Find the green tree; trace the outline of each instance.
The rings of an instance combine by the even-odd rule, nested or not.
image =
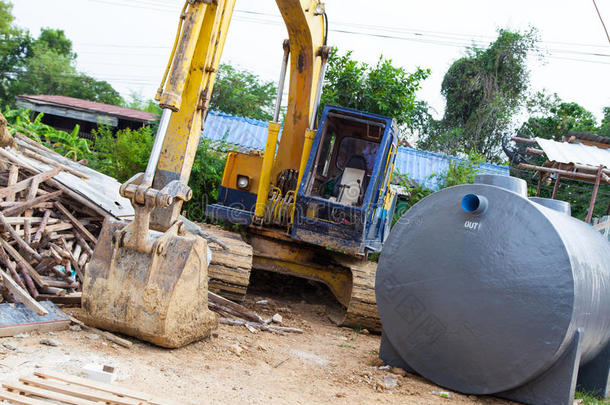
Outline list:
[[[51,50],[55,52],[60,55],[68,57],[71,59],[75,59],[77,55],[73,52],[72,45],[72,41],[67,38],[63,30],[47,28],[43,28],[36,43],[41,43],[46,45],[47,49]]]
[[[136,92],[131,92],[128,100],[124,100],[123,107],[139,110],[157,114],[161,114],[162,110],[159,106],[157,102],[151,99],[145,99],[140,93]]]
[[[421,88],[421,82],[429,76],[431,70],[419,68],[413,73],[409,73],[404,68],[394,66],[391,60],[381,56],[375,66],[354,60],[350,51],[342,55],[334,48],[329,59],[321,101],[321,109],[328,104],[354,108],[361,110],[393,117],[403,129],[411,128],[417,124],[417,118],[421,111],[422,103],[416,100],[416,92]]]
[[[542,93],[539,93],[528,102],[528,110],[532,111],[533,113],[517,132],[518,137],[533,138],[537,137],[561,141],[570,131],[598,133],[597,121],[594,115],[583,107],[576,103],[562,101],[556,94],[549,96]]]
[[[610,107],[605,107],[603,111],[604,115],[600,126],[598,130],[598,134],[604,136],[610,137]]]
[[[21,30],[13,25],[14,18],[12,14],[12,4],[6,1],[0,0],[0,102],[4,105],[8,104],[12,105],[14,101],[12,97],[11,87],[17,79],[18,75],[23,69],[26,59],[31,53],[31,49],[32,39],[27,31]]]
[[[7,32],[11,27],[13,20],[14,22],[14,17],[12,14],[12,4],[9,2],[0,0],[0,33]]]
[[[229,65],[222,64],[219,69],[210,103],[211,109],[239,116],[268,121],[272,119],[272,115],[277,88],[274,83],[261,80],[257,75],[245,70],[241,70]]]
[[[19,94],[44,94],[63,95],[111,104],[120,105],[123,101],[119,93],[107,82],[97,80],[78,71],[75,66],[76,55],[73,51],[71,40],[67,38],[63,30],[43,28],[37,39],[33,38],[28,31],[22,30],[15,26],[11,3],[0,0],[0,101],[3,105],[14,106],[15,96]]]
[[[454,154],[458,153],[465,154],[474,151],[484,156],[487,160],[497,162],[502,160],[502,139],[509,133],[513,117],[524,104],[529,84],[529,73],[527,67],[527,58],[536,48],[537,39],[535,29],[524,33],[500,30],[498,38],[485,49],[473,47],[468,50],[466,56],[453,63],[444,77],[441,91],[446,100],[446,110],[441,121],[431,120],[418,143],[418,147]]]

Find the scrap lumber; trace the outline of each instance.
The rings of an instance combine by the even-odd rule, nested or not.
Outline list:
[[[80,305],[81,299],[80,291],[88,262],[92,255],[106,212],[91,201],[53,179],[65,169],[64,165],[57,165],[46,171],[37,170],[19,155],[0,147],[0,161],[6,170],[0,170],[0,268],[6,276],[2,278],[5,288],[0,288],[1,297],[10,302],[14,300],[25,303],[29,308],[40,312],[40,308],[33,304],[37,301],[46,300],[63,304]],[[22,154],[32,157],[37,148],[20,138],[19,144],[25,144],[34,152]]]
[[[5,399],[12,403],[30,405],[57,403],[76,405],[98,404],[102,403],[116,405],[127,404],[150,405],[174,405],[173,401],[163,398],[158,398],[150,394],[136,391],[119,385],[104,383],[84,378],[52,371],[37,371],[31,375],[21,378],[17,381],[3,383],[3,390],[0,390],[0,399]]]
[[[129,398],[122,397],[116,394],[97,391],[97,392],[68,384],[65,384],[33,375],[20,378],[19,381],[28,385],[40,388],[45,390],[70,396],[74,398],[80,398],[89,401],[120,405],[140,405],[142,401]]]
[[[34,375],[42,379],[64,383],[71,386],[94,390],[122,397],[141,401],[140,404],[161,405],[170,405],[172,402],[166,399],[156,398],[152,395],[135,391],[128,388],[106,383],[99,382],[89,379],[70,375],[53,371],[35,371]]]
[[[263,323],[252,322],[232,319],[228,318],[220,318],[220,323],[223,324],[237,326],[244,326],[249,327],[260,330],[273,332],[280,334],[287,333],[291,333],[302,334],[303,330],[296,328],[283,327],[271,325]]]
[[[62,214],[68,218],[68,219],[80,233],[81,233],[89,240],[95,244],[97,244],[97,238],[90,233],[82,224],[79,220],[74,217],[61,203],[57,202],[56,201],[55,206]]]
[[[53,160],[54,159],[47,158],[35,152],[28,150],[24,150],[23,153],[26,156],[35,159],[52,166],[57,167],[64,171],[72,174],[83,179],[88,179],[89,177],[83,173],[68,166],[59,163]]]
[[[9,187],[17,183],[19,174],[19,167],[15,165],[11,164],[9,168],[9,174],[7,184]],[[15,194],[16,193],[12,192],[6,196],[5,200],[8,202],[13,202],[15,199]]]
[[[223,317],[220,318],[220,323],[228,325],[239,326],[244,326],[253,332],[258,331],[267,331],[279,334],[292,333],[302,334],[303,330],[295,328],[283,327],[272,325],[265,321],[256,313],[243,306],[211,292],[208,292],[208,305],[210,309],[220,313],[225,313],[243,319],[243,320],[234,319]]]
[[[39,315],[45,315],[49,312],[36,301],[12,279],[7,273],[0,269],[0,275],[5,286],[13,295],[27,307],[34,312]]]
[[[61,195],[63,193],[60,189],[58,191],[51,193],[46,194],[32,199],[28,201],[27,200],[12,207],[4,209],[2,212],[3,215],[8,216],[20,215],[27,210],[31,209],[40,204],[49,200],[54,199]]]
[[[28,189],[34,180],[39,183],[50,179],[62,171],[60,168],[55,168],[53,169],[39,174],[31,178],[24,180],[13,185],[8,186],[0,190],[0,198],[4,198],[8,196]]]
[[[93,327],[87,325],[83,322],[71,316],[70,317],[71,322],[79,326],[84,329],[92,332],[114,343],[126,348],[131,348],[134,344],[128,340],[119,337],[109,332],[103,331]]]
[[[262,323],[263,319],[257,314],[243,306],[218,295],[208,290],[208,306],[212,309],[218,312],[220,311],[225,313],[230,314],[249,321]]]

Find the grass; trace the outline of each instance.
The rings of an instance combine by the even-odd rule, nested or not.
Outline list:
[[[577,399],[581,399],[583,400],[582,404],[585,405],[605,405],[610,404],[610,400],[606,400],[600,399],[584,392],[576,392],[575,398]]]
[[[346,344],[339,344],[338,346],[342,348],[356,349],[356,347]]]

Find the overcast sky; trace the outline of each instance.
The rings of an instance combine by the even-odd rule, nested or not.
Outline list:
[[[329,43],[343,50],[353,50],[355,58],[374,64],[381,54],[409,70],[419,66],[432,69],[432,75],[424,84],[418,96],[430,103],[439,115],[444,110],[444,100],[439,93],[443,76],[452,62],[464,54],[465,47],[474,43],[485,45],[494,40],[498,28],[524,30],[531,26],[539,30],[543,48],[547,54],[544,61],[534,60],[530,62],[533,89],[558,93],[562,99],[579,103],[600,117],[604,106],[610,106],[610,47],[592,2],[588,0],[419,0],[326,0],[331,29]],[[17,23],[37,35],[42,27],[61,28],[72,39],[77,53],[79,69],[99,79],[107,80],[126,97],[134,90],[147,98],[153,98],[171,49],[183,0],[12,0]],[[223,61],[245,68],[269,80],[277,80],[282,54],[281,44],[287,34],[273,0],[237,0],[236,11],[223,56]],[[610,0],[597,0],[602,15],[610,29]]]

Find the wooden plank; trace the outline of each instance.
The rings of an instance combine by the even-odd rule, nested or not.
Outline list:
[[[35,177],[34,177],[28,190],[25,201],[26,201],[26,204],[31,204],[32,200],[34,200],[39,190],[40,181]],[[24,238],[28,245],[31,241],[31,220],[24,220]],[[23,213],[25,217],[31,217],[33,213],[32,207],[28,206]],[[15,209],[20,206],[17,206],[12,208]],[[20,215],[21,213],[17,214]]]
[[[46,229],[45,229],[44,233],[50,234],[51,233],[64,231],[73,229],[75,227],[70,223],[65,222],[61,222],[53,225],[47,225]]]
[[[99,405],[99,402],[95,402],[51,391],[42,389],[17,382],[12,383],[2,383],[3,387],[12,392],[16,392],[28,395],[32,395],[43,398],[62,402],[73,405]]]
[[[9,224],[14,225],[22,224],[27,220],[31,222],[33,224],[40,224],[43,220],[45,218],[39,217],[6,217],[5,215],[5,218]],[[55,218],[49,218],[48,220],[48,224],[56,224],[60,221],[59,220]],[[46,212],[44,213],[49,212],[50,215],[50,211],[44,211]]]
[[[79,245],[86,251],[88,256],[91,257],[93,256],[93,251],[91,248],[82,236],[76,231],[75,230],[74,235],[76,240]]]
[[[61,296],[49,294],[39,294],[39,299],[49,301],[55,304],[67,305],[72,306],[80,306],[82,302],[82,292],[77,292],[67,295]]]
[[[77,385],[68,383],[68,384],[56,382],[33,375],[31,376],[20,378],[19,381],[42,388],[64,394],[72,395],[81,398],[94,401],[102,401],[110,404],[119,405],[140,405],[141,401],[139,400],[125,397],[121,397],[116,394],[101,391],[95,392],[87,389],[83,389]]]
[[[44,231],[47,225],[49,224],[50,220],[51,211],[49,210],[45,210],[44,214],[41,220],[40,225],[32,240],[32,246],[37,247],[41,240]]]
[[[90,209],[98,215],[102,217],[109,215],[109,213],[99,206],[58,181],[54,179],[49,179],[45,182],[51,186],[64,192],[64,194],[79,203]],[[41,172],[28,164],[22,161],[5,149],[0,148],[0,155],[11,162],[32,172],[38,173]]]
[[[0,399],[9,401],[16,404],[23,405],[49,405],[49,402],[31,398],[25,396],[12,393],[5,391],[0,391]]]
[[[54,160],[41,155],[33,151],[29,150],[23,150],[23,154],[28,157],[38,160],[51,166],[60,168],[64,171],[86,180],[90,178],[83,173],[68,166],[62,164]]]
[[[42,276],[41,277],[43,281],[46,285],[48,287],[54,287],[66,289],[71,288],[77,288],[78,284],[74,282],[61,281],[54,278]]]
[[[26,288],[24,283],[20,276],[17,273],[16,269],[14,265],[10,260],[4,249],[0,247],[0,259],[4,264],[4,265],[8,270],[10,275],[13,279],[22,289]]]
[[[18,166],[14,165],[11,165],[9,169],[9,173],[8,182],[7,186],[11,186],[17,183],[18,180],[19,170]],[[15,193],[10,193],[6,196],[5,201],[7,202],[11,202],[15,201]]]
[[[53,371],[35,371],[34,374],[39,377],[61,381],[88,388],[99,390],[104,392],[113,393],[120,396],[130,398],[147,401],[150,405],[166,405],[170,402],[166,400],[156,399],[151,395],[106,383],[99,382],[81,377],[73,376]]]
[[[15,261],[23,264],[28,271],[28,273],[33,280],[39,287],[43,288],[47,286],[47,284],[42,278],[38,272],[32,267],[30,263],[23,258],[16,249],[11,246],[6,240],[0,239],[2,246]]]
[[[85,329],[93,332],[105,338],[110,341],[126,348],[130,348],[133,346],[133,342],[121,338],[109,332],[103,331],[87,325],[81,321],[71,316],[70,318],[73,323],[78,325]]]
[[[208,304],[210,308],[215,309],[221,310],[249,321],[258,322],[263,322],[262,318],[257,314],[247,308],[243,306],[218,295],[208,290]]]
[[[589,207],[585,221],[587,223],[591,223],[594,211],[597,196],[601,180],[603,173],[603,166],[599,166],[597,173],[594,187]]]
[[[75,217],[60,203],[56,201],[55,205],[60,212],[69,219],[69,220],[74,226],[84,237],[92,242],[92,243],[97,244],[98,242],[96,237],[89,232],[79,220]]]
[[[21,214],[27,210],[32,209],[39,204],[58,197],[63,193],[62,189],[54,192],[45,194],[35,198],[29,201],[25,201],[15,206],[6,209],[1,212],[5,216],[16,216]]]
[[[6,197],[25,190],[28,189],[34,180],[41,182],[47,181],[61,172],[61,168],[55,168],[50,170],[36,175],[30,178],[24,180],[15,184],[2,189],[0,189],[0,198],[6,198]]]
[[[34,312],[39,315],[47,315],[48,311],[37,302],[24,290],[16,284],[4,270],[0,269],[0,274],[3,278],[3,282],[7,289],[21,302],[27,307]]]

